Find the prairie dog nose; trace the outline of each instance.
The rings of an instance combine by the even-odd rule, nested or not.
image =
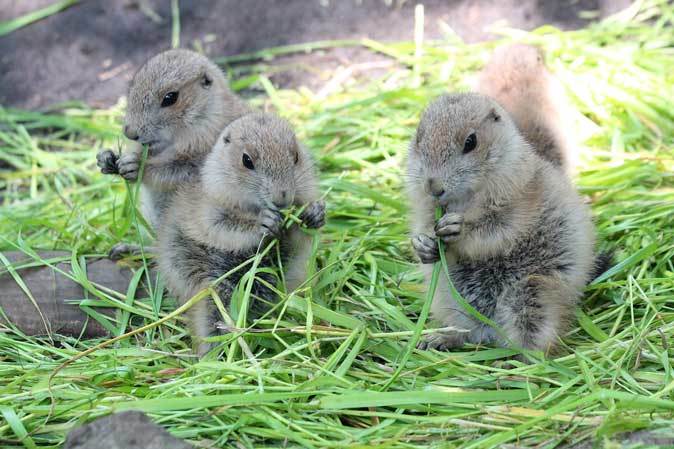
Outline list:
[[[294,198],[292,196],[287,190],[282,190],[273,195],[272,202],[277,208],[281,209],[289,206]]]
[[[125,135],[128,139],[133,140],[135,141],[139,139],[139,136],[137,131],[128,125],[125,125],[123,131]]]
[[[445,192],[444,188],[441,181],[436,178],[428,178],[425,184],[425,189],[427,193],[437,198],[441,197]]]

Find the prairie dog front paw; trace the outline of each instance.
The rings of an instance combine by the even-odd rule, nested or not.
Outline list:
[[[417,349],[426,350],[434,349],[440,351],[448,351],[462,347],[464,344],[466,339],[465,335],[458,333],[444,334],[446,333],[436,333],[428,335],[417,344]]]
[[[459,239],[463,225],[463,216],[460,214],[452,212],[447,212],[437,222],[434,229],[436,236],[440,238],[447,243],[453,242]]]
[[[118,165],[119,156],[109,149],[101,151],[97,154],[97,166],[101,169],[101,173],[106,174],[119,174]]]
[[[438,245],[436,240],[424,234],[419,234],[412,238],[412,245],[421,262],[425,264],[431,264],[440,260],[440,254]]]
[[[119,158],[118,163],[118,173],[125,179],[132,182],[137,180],[140,166],[140,158],[138,154],[134,153],[125,153]]]
[[[278,237],[281,232],[283,221],[283,217],[279,211],[272,209],[266,208],[262,210],[260,218],[260,223],[263,230],[264,234],[268,235],[272,237]]]
[[[326,206],[325,202],[321,200],[310,202],[299,217],[306,226],[306,227],[315,229],[324,226],[325,222]]]

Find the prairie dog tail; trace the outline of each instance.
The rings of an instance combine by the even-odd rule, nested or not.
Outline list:
[[[575,154],[567,136],[572,132],[569,127],[570,123],[570,109],[567,104],[562,86],[556,78],[546,68],[541,51],[536,47],[524,44],[510,44],[497,49],[490,60],[478,76],[476,91],[491,97],[501,104],[512,117],[523,136],[536,150],[540,156],[567,172],[572,171],[575,164]]]

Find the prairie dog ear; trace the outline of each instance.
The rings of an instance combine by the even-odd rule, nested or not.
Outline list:
[[[489,113],[487,118],[494,122],[499,122],[501,119],[501,114],[494,108],[492,108]]]
[[[204,70],[200,78],[200,82],[201,86],[207,89],[212,85],[212,79],[208,73]]]
[[[424,134],[424,129],[420,124],[417,129],[415,135],[415,141],[416,145],[420,144]]]

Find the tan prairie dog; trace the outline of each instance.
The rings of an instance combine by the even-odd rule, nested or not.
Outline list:
[[[412,212],[412,242],[428,278],[439,255],[438,238],[443,240],[452,281],[463,298],[482,314],[497,323],[507,337],[503,338],[493,329],[473,319],[451,296],[445,276],[441,276],[432,305],[432,316],[443,325],[468,331],[432,335],[423,346],[442,349],[458,347],[466,342],[505,345],[544,350],[553,348],[571,320],[574,309],[595,267],[595,233],[590,212],[562,170],[540,156],[524,138],[509,115],[496,101],[478,93],[460,93],[442,96],[430,104],[423,114],[415,136],[410,144],[408,164],[409,196]],[[439,220],[435,220],[435,210],[439,205],[444,213]]]
[[[210,151],[223,128],[234,120],[250,112],[252,108],[229,90],[227,81],[220,68],[203,55],[185,49],[173,49],[158,54],[147,61],[136,73],[130,83],[124,129],[125,136],[134,142],[119,158],[110,150],[99,152],[97,162],[103,173],[120,175],[131,182],[137,179],[144,145],[148,145],[148,155],[144,167],[142,183],[143,211],[155,228],[167,204],[178,186],[197,179],[198,170],[206,155]]]
[[[507,111],[525,139],[541,157],[569,172],[573,171],[576,161],[576,146],[570,139],[571,119],[572,109],[569,105],[562,84],[547,70],[541,50],[535,46],[523,44],[509,44],[496,49],[488,63],[479,74],[475,90],[494,99]]]
[[[301,215],[302,227],[321,228],[325,220],[325,203],[320,201],[316,172],[310,154],[299,144],[291,127],[286,121],[272,114],[254,113],[234,121],[222,132],[202,168],[199,182],[180,189],[171,202],[158,233],[159,268],[169,290],[183,302],[256,254],[270,238],[278,238],[287,288],[290,292],[305,280],[307,263],[311,253],[311,236],[296,224],[285,229],[280,210],[293,206],[305,207]],[[215,334],[219,313],[211,300],[203,300],[191,309],[192,327],[196,340]],[[242,275],[248,270],[243,268],[217,285],[218,296],[227,304]],[[257,299],[257,309],[275,301],[274,292],[257,280],[252,292]],[[270,256],[263,260],[263,266],[276,265],[276,257]],[[201,342],[198,352],[203,355],[210,346]],[[267,273],[262,277],[273,285],[275,281]]]

